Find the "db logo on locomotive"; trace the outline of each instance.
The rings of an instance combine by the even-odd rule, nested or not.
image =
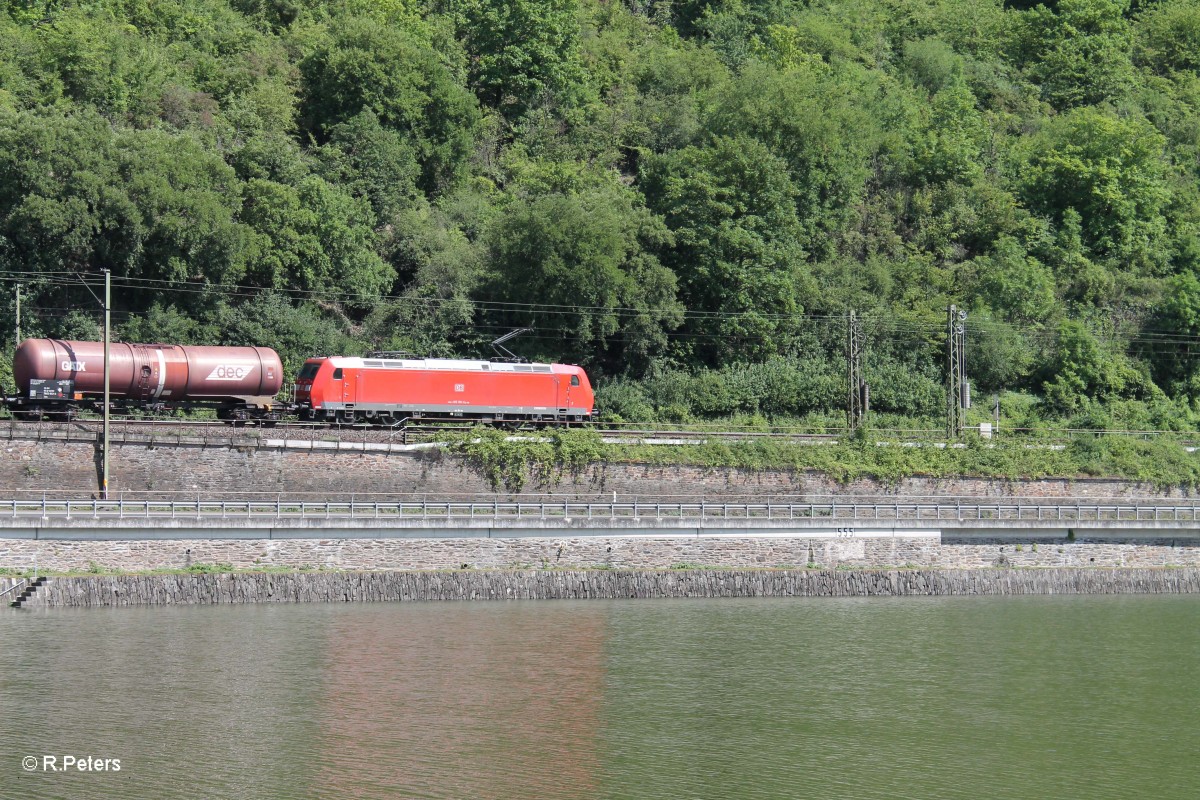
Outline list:
[[[229,381],[236,381],[244,379],[252,373],[254,365],[241,365],[227,364],[216,366],[208,376],[206,380]]]

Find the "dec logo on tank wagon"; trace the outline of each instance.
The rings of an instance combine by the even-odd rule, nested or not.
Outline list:
[[[256,365],[225,364],[216,366],[208,376],[206,380],[213,381],[239,381],[247,378],[254,372]]]

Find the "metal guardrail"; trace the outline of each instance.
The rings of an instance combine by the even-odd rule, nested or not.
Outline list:
[[[276,519],[427,520],[475,519],[642,520],[669,519],[694,520],[803,520],[903,522],[1045,521],[1050,522],[1200,522],[1200,505],[961,503],[776,503],[766,502],[733,504],[700,502],[686,503],[637,502],[607,503],[571,502],[321,502],[234,500],[157,501],[151,500],[30,500],[0,500],[0,519],[188,519],[201,520]]]
[[[32,582],[30,579],[22,578],[16,581],[13,585],[6,589],[0,591],[0,597],[11,593],[15,595],[17,593],[22,590]]]

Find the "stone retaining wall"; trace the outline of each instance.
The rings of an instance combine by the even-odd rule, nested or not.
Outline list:
[[[1113,539],[1012,542],[945,543],[937,533],[840,539],[828,536],[594,536],[572,537],[378,539],[354,538],[89,541],[0,539],[0,566],[23,571],[37,565],[43,572],[132,571],[224,564],[240,569],[267,567],[350,570],[417,570],[525,568],[649,569],[694,566],[731,568],[842,567],[862,568],[927,567],[946,569],[1009,566],[1032,567],[1200,567],[1200,541],[1194,537],[1128,541]]]
[[[120,444],[111,447],[110,486],[114,497],[123,492],[151,493],[164,497],[212,496],[219,493],[300,493],[324,500],[373,495],[421,495],[432,501],[495,494],[485,477],[442,452],[301,451],[257,446],[249,438],[246,445],[209,447]],[[505,497],[532,497],[549,493],[575,500],[625,498],[782,496],[786,495],[855,497],[889,495],[928,497],[964,496],[983,497],[1177,498],[1193,496],[1190,491],[1122,481],[1081,478],[1018,481],[968,478],[908,478],[889,485],[866,479],[843,484],[815,472],[598,463],[578,474],[558,475],[551,484],[530,483],[522,495],[501,494]],[[9,440],[0,447],[0,485],[7,491],[66,493],[88,498],[96,491],[97,461],[95,447],[85,442]]]
[[[1199,569],[1054,569],[1050,570],[839,571],[825,570],[518,571],[394,572],[346,572],[332,573],[118,576],[51,578],[26,605],[88,607],[144,605],[397,601],[563,599],[904,596],[1159,593],[1200,593]]]

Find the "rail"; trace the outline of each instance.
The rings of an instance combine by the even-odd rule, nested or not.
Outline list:
[[[179,418],[125,418],[112,421],[109,439],[117,443],[177,446],[200,444],[207,446],[253,446],[266,444],[314,442],[364,442],[409,445],[439,442],[448,434],[472,430],[472,425],[415,425],[393,428],[280,420],[274,425],[239,427],[223,421]],[[680,444],[713,441],[754,441],[779,438],[797,443],[830,444],[845,438],[850,432],[836,427],[798,426],[775,426],[768,429],[721,429],[667,425],[593,423],[590,427],[607,440],[621,444],[632,440],[650,444]],[[1006,440],[1037,446],[1056,446],[1076,439],[1109,436],[1148,439],[1168,436],[1189,449],[1200,443],[1200,432],[1184,431],[1072,429],[1044,430],[1005,428]],[[100,434],[101,421],[82,416],[67,422],[0,420],[0,439],[93,443]],[[960,442],[946,441],[943,430],[881,427],[873,431],[880,443],[901,442],[933,446],[961,446]],[[536,430],[523,430],[514,435],[540,435]]]
[[[282,500],[61,500],[46,498],[0,500],[0,519],[188,519],[203,520],[272,519],[427,520],[621,520],[820,520],[832,522],[1024,522],[1200,522],[1200,505],[1076,503],[979,503],[895,502],[891,503],[787,502],[717,503],[705,502],[625,502],[603,503],[566,501],[533,503],[515,502],[321,502]]]

